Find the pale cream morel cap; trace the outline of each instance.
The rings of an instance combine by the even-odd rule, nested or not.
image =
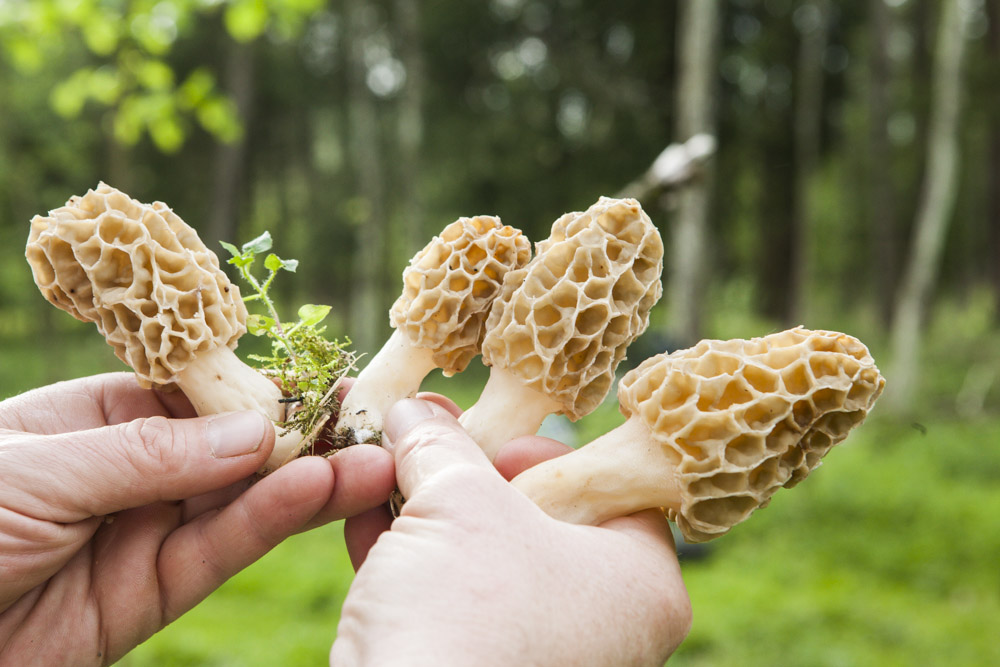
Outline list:
[[[489,316],[482,351],[485,364],[504,368],[527,386],[555,399],[569,419],[577,420],[597,407],[611,388],[617,366],[624,359],[628,345],[647,328],[649,311],[661,295],[663,243],[657,230],[636,200],[603,197],[586,211],[564,214],[554,223],[550,237],[536,245],[536,256],[525,268],[510,272]]]
[[[749,340],[703,341],[691,348],[652,357],[625,375],[619,385],[619,406],[625,417],[640,417],[671,462],[680,490],[680,508],[667,508],[668,517],[676,522],[688,542],[701,542],[717,537],[748,517],[756,508],[766,506],[777,489],[794,486],[816,468],[825,454],[864,420],[885,384],[867,348],[858,339],[838,332],[816,331],[799,328]]]
[[[195,353],[222,346],[233,348],[245,330],[246,310],[238,290],[220,268],[217,256],[206,248],[195,231],[162,202],[143,204],[102,182],[97,188],[70,199],[65,206],[32,219],[26,254],[36,283],[47,300],[81,320],[95,322],[120,359],[133,368],[142,386],[170,386]]]
[[[391,325],[404,333],[413,345],[434,350],[433,361],[448,376],[462,371],[479,352],[485,322],[494,298],[499,294],[504,277],[508,271],[523,267],[531,258],[530,242],[518,229],[502,224],[499,218],[491,216],[461,217],[450,224],[413,258],[403,274],[403,291],[391,308]]]

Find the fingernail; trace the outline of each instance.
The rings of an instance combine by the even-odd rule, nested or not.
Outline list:
[[[403,399],[394,404],[385,417],[383,428],[383,447],[391,452],[394,448],[394,442],[418,423],[437,416],[433,404],[419,399]]]
[[[265,428],[271,428],[270,423],[261,415],[252,411],[223,414],[213,418],[208,423],[208,437],[212,454],[215,458],[226,458],[251,454],[258,450],[266,434]]]

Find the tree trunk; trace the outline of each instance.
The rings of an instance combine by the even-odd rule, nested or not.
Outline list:
[[[672,252],[668,288],[669,316],[667,322],[667,334],[675,344],[684,345],[699,340],[707,274],[706,267],[709,212],[713,181],[713,161],[709,160],[703,167],[702,177],[690,183],[680,191],[670,248]],[[676,141],[681,144],[700,132],[715,136],[716,66],[720,43],[720,3],[701,0],[685,0],[680,3],[678,65],[678,80]]]
[[[897,276],[898,255],[894,188],[892,178],[892,154],[888,131],[890,113],[889,92],[892,77],[887,49],[891,18],[885,0],[870,0],[869,82],[869,136],[867,177],[869,185],[869,219],[873,237],[871,262],[874,270],[875,291],[879,313],[884,325],[890,326]]]
[[[346,0],[344,4],[347,28],[345,35],[348,40],[348,98],[349,152],[351,164],[357,176],[358,193],[353,222],[357,225],[356,248],[354,262],[350,330],[352,342],[359,351],[373,353],[381,343],[388,318],[382,282],[386,260],[386,223],[384,200],[382,157],[376,103],[366,83],[367,67],[364,57],[365,42],[374,32],[377,18],[374,7],[362,0]]]
[[[1000,0],[987,0],[986,4],[989,26],[987,37],[988,57],[992,74],[990,79],[992,95],[986,102],[991,105],[989,139],[987,212],[988,246],[987,254],[995,259],[989,263],[991,273],[990,278],[996,305],[996,316],[1000,319],[1000,261],[995,260],[1000,256]]]
[[[401,228],[402,252],[405,262],[427,243],[424,225],[424,214],[419,184],[421,168],[420,155],[423,138],[423,100],[425,80],[425,72],[420,25],[420,6],[417,0],[395,0],[396,25],[400,40],[400,57],[406,73],[406,82],[400,94],[397,121],[399,184],[400,199],[397,215]]]
[[[966,45],[959,2],[944,1],[942,5],[933,66],[932,95],[928,132],[926,165],[910,255],[902,281],[891,333],[893,359],[891,372],[887,375],[891,389],[888,394],[890,407],[897,413],[911,411],[919,377],[920,351],[923,327],[933,287],[938,275],[945,242],[947,228],[952,215],[958,187],[959,127],[961,108],[963,62]]]
[[[240,192],[244,182],[247,147],[246,137],[252,122],[251,114],[255,92],[254,73],[253,43],[241,43],[226,35],[227,47],[225,71],[225,84],[227,92],[235,104],[244,129],[243,135],[231,143],[219,142],[215,148],[212,199],[206,241],[212,248],[220,240],[237,242]]]
[[[828,0],[813,0],[798,9],[800,38],[798,54],[794,128],[795,138],[795,163],[796,169],[792,228],[793,240],[793,268],[790,288],[791,318],[786,324],[793,325],[806,321],[810,288],[813,275],[812,261],[814,217],[811,204],[811,187],[818,169],[820,152],[823,115],[824,59],[827,47],[831,9]]]

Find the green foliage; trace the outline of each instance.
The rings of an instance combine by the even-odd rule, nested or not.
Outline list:
[[[32,74],[65,55],[64,41],[72,35],[80,39],[95,63],[80,66],[53,87],[50,100],[53,109],[64,119],[78,119],[89,102],[109,111],[114,139],[125,145],[136,145],[145,134],[162,153],[177,152],[191,132],[191,119],[222,142],[230,143],[242,137],[243,125],[234,103],[216,84],[213,75],[202,66],[183,76],[167,61],[178,39],[192,31],[196,22],[223,4],[224,23],[233,40],[250,43],[270,27],[287,40],[300,32],[305,20],[324,4],[318,0],[230,0],[216,3],[199,0],[140,1],[130,2],[35,0],[28,2],[0,3],[0,55],[5,55],[18,70]]]
[[[331,341],[324,336],[325,327],[320,326],[331,310],[330,306],[307,304],[297,309],[298,320],[291,324],[281,321],[270,290],[281,271],[296,272],[298,260],[284,259],[269,251],[273,242],[269,231],[238,247],[227,242],[220,243],[232,256],[227,262],[236,267],[244,281],[251,287],[252,293],[242,298],[247,303],[260,302],[266,312],[248,315],[247,328],[252,335],[267,337],[271,342],[271,353],[267,355],[251,355],[250,359],[260,364],[263,372],[279,381],[283,391],[296,406],[283,426],[289,430],[296,430],[306,435],[305,446],[309,446],[319,435],[319,431],[338,407],[333,387],[338,379],[354,368],[355,358],[348,348],[350,341]],[[262,253],[267,253],[263,263],[268,275],[261,281],[253,272],[256,261]]]

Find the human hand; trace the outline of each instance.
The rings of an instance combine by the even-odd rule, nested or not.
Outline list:
[[[331,652],[331,664],[484,665],[659,665],[675,650],[690,628],[691,611],[667,522],[659,511],[647,511],[594,526],[576,526],[550,518],[503,479],[568,448],[538,436],[510,442],[498,454],[495,469],[446,408],[423,401],[406,399],[387,414],[384,437],[395,455],[397,482],[407,500],[399,517],[390,525],[381,507],[347,521],[345,535],[358,572],[343,606],[338,635]]]
[[[354,446],[329,458],[300,458],[253,484],[253,476],[272,450],[274,429],[264,417],[252,412],[197,418],[184,396],[140,389],[131,374],[110,374],[66,382],[29,392],[0,404],[0,664],[108,664],[201,601],[219,585],[293,533],[385,503],[395,484],[390,454],[375,446]]]

